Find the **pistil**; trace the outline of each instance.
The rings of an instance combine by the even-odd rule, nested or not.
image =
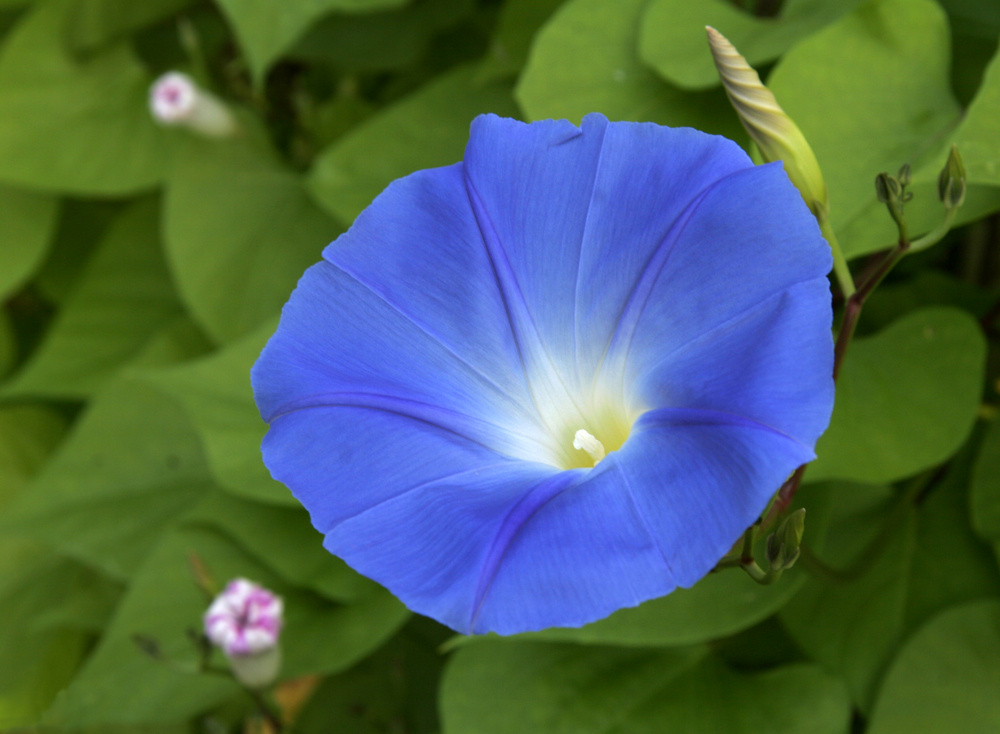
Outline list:
[[[592,459],[595,467],[606,455],[605,448],[601,441],[584,429],[580,429],[576,431],[573,443],[573,447],[578,450],[584,450]]]

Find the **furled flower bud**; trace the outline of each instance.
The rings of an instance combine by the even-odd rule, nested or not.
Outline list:
[[[938,191],[939,197],[947,209],[954,209],[960,207],[964,201],[966,186],[966,174],[961,156],[956,145],[952,145],[948,158],[940,173],[938,183]]]
[[[781,160],[790,179],[799,190],[807,204],[817,217],[825,217],[828,206],[828,192],[817,159],[801,131],[779,105],[773,93],[761,82],[760,77],[724,36],[713,28],[706,27],[710,48],[726,92],[744,127],[758,147],[766,162]]]
[[[769,536],[766,545],[766,555],[772,571],[781,571],[791,567],[797,560],[800,554],[801,542],[804,532],[805,508],[800,508],[786,517],[773,534]]]
[[[186,75],[178,72],[170,72],[161,76],[152,86],[150,92],[150,107],[153,117],[163,125],[182,126],[207,137],[229,137],[239,129],[236,120],[225,104],[208,92],[198,87],[192,79]]]
[[[278,642],[283,622],[283,601],[268,590],[245,579],[239,578],[230,582],[212,603],[204,616],[205,636],[225,653],[238,680],[251,688],[262,688],[275,680],[280,666],[280,650]]]

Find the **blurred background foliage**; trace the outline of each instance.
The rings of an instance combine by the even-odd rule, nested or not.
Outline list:
[[[1000,3],[984,0],[0,0],[0,672],[0,729],[55,732],[243,732],[253,702],[228,680],[176,670],[195,659],[185,630],[198,627],[207,602],[192,579],[192,553],[218,582],[246,575],[285,596],[286,627],[282,695],[298,701],[295,731],[432,734],[556,732],[783,732],[806,734],[1000,731],[1000,425],[998,409],[1000,260]],[[874,174],[912,164],[910,230],[917,235],[941,219],[934,181],[953,141],[963,152],[970,186],[958,227],[937,247],[906,260],[869,302],[843,371],[834,417],[797,499],[809,509],[804,558],[774,586],[763,587],[732,571],[578,630],[552,630],[511,639],[465,639],[408,612],[388,593],[324,552],[302,508],[266,473],[258,452],[264,429],[252,401],[247,374],[299,275],[389,181],[414,170],[460,160],[472,116],[489,111],[528,120],[603,112],[611,118],[694,126],[750,145],[718,84],[704,38],[705,23],[723,31],[757,68],[813,145],[829,185],[832,221],[856,274],[896,239],[892,222],[874,196]],[[155,125],[147,107],[150,83],[166,70],[185,70],[229,105],[240,121],[240,135],[220,140]],[[166,666],[140,653],[132,636],[153,636],[176,665]]]

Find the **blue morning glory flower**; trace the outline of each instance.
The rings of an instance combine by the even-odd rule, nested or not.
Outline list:
[[[408,607],[466,633],[513,633],[555,626],[578,626],[700,580],[757,517],[782,482],[812,451],[830,416],[833,401],[829,247],[780,164],[755,166],[733,142],[693,130],[609,121],[592,113],[579,128],[565,121],[525,123],[489,115],[476,118],[462,163],[412,174],[391,184],[302,277],[252,374],[256,401],[270,428],[262,446],[265,463],[308,509],[327,549],[395,593]]]

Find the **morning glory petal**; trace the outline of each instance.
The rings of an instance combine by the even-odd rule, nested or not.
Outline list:
[[[390,582],[396,594],[413,610],[433,617],[464,633],[496,631],[502,634],[567,624],[578,625],[667,592],[675,586],[655,543],[644,529],[630,499],[614,482],[588,480],[586,471],[555,472],[545,467],[513,463],[486,467],[475,475],[461,474],[420,486],[338,525],[327,535],[325,546],[376,581]]]
[[[494,230],[527,311],[545,346],[560,368],[582,380],[590,378],[629,296],[659,244],[698,194],[728,173],[753,166],[746,154],[732,141],[693,130],[668,128],[650,123],[609,123],[602,114],[589,114],[578,128],[565,121],[542,121],[528,125],[489,114],[476,119],[465,155],[465,169],[482,227]]]
[[[548,440],[534,414],[528,411],[529,398],[510,394],[498,382],[455,353],[428,328],[394,306],[370,286],[329,262],[321,262],[308,269],[283,311],[278,330],[266,346],[251,375],[258,405],[265,420],[272,422],[286,413],[318,406],[341,404],[383,406],[389,401],[395,401],[394,410],[455,431],[496,450],[544,461],[549,455]],[[484,330],[491,321],[499,330],[506,315],[479,313]],[[506,386],[515,383],[512,376]]]
[[[499,464],[482,462],[479,469],[454,473],[439,480],[415,485],[409,490],[336,524],[326,535],[325,547],[348,562],[353,568],[388,586],[410,609],[433,617],[459,631],[470,634],[484,585],[488,585],[495,539],[502,534],[506,517],[531,504],[533,492],[537,503],[579,479],[570,472],[561,472],[543,465],[509,462]]]
[[[790,186],[779,162],[731,173],[703,192],[687,211],[684,222],[662,244],[661,251],[644,274],[620,319],[603,368],[611,375],[619,374],[636,400],[649,400],[635,380],[666,355],[757,306],[761,301],[806,281],[823,283],[832,266],[831,252],[797,190]],[[832,402],[832,339],[826,339],[820,349],[829,366],[827,390],[816,396],[817,402]],[[806,310],[821,308],[825,318],[826,286],[821,286],[820,293],[796,291],[798,297],[807,298]],[[790,322],[781,326],[786,339],[798,339]],[[755,333],[745,333],[746,349],[753,350]]]
[[[831,313],[823,307],[830,302],[829,282],[824,278],[800,283],[764,299],[739,315],[723,322],[676,350],[665,350],[659,360],[647,365],[647,372],[633,376],[634,391],[647,405],[678,406],[726,412],[765,424],[810,445],[814,444],[829,420],[834,388],[831,372]]]
[[[626,446],[618,454],[618,464],[627,480],[638,509],[661,548],[679,586],[688,587],[704,576],[758,517],[772,495],[796,467],[815,458],[812,447],[769,426],[737,415],[701,409],[665,408],[651,411],[640,417]]]
[[[291,488],[295,496],[310,512],[313,525],[324,534],[336,525],[418,487],[451,475],[474,474],[487,466],[506,463],[510,460],[451,430],[387,410],[355,406],[317,406],[291,412],[274,419],[262,445],[264,460],[274,478]],[[407,537],[411,534],[404,525],[393,531]]]
[[[425,331],[429,336],[516,401],[530,405],[527,385],[501,291],[493,283],[494,271],[466,192],[462,163],[443,168],[421,171],[392,183],[356,220],[348,232],[324,250],[324,258],[369,288],[394,309]]]

